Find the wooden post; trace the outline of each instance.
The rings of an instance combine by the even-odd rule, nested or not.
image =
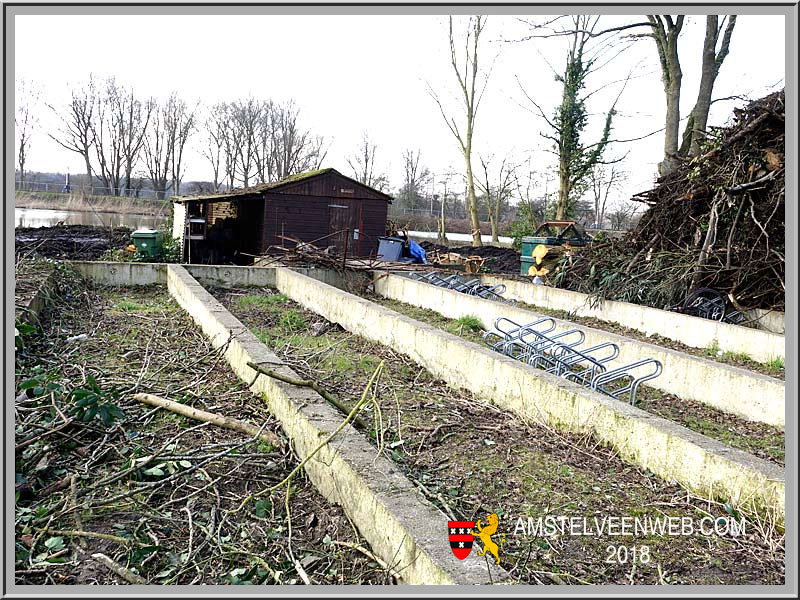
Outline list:
[[[344,242],[344,249],[342,267],[343,269],[346,268],[347,253],[348,249],[348,243],[350,234],[350,230],[348,227],[345,232],[346,234]]]

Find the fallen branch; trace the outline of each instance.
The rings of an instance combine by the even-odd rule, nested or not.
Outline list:
[[[150,394],[142,393],[136,393],[133,398],[138,401],[150,405],[160,407],[195,420],[206,422],[225,428],[240,432],[254,437],[256,436],[274,447],[283,447],[283,442],[278,436],[270,431],[262,430],[254,425],[225,416],[204,411]]]
[[[104,554],[100,553],[94,553],[92,557],[120,577],[129,583],[141,585],[147,585],[148,581],[142,577],[134,573],[130,570],[120,565]]]
[[[127,546],[133,545],[140,546],[146,546],[143,543],[113,535],[81,530],[68,530],[46,529],[44,531],[49,534],[53,535],[70,537],[87,538],[99,539],[108,541],[112,541]]]

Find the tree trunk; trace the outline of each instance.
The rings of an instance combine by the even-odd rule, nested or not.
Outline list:
[[[468,210],[472,228],[473,246],[482,246],[480,227],[480,222],[478,217],[477,204],[471,161],[468,149],[465,154],[467,185],[467,192]]]
[[[502,200],[502,197],[497,197],[494,207],[494,215],[491,219],[491,211],[490,214],[491,222],[491,226],[492,242],[499,243],[499,222],[500,204]]]
[[[90,195],[92,192],[93,185],[91,164],[87,149],[87,151],[84,155],[87,177],[87,184]]]
[[[668,62],[669,80],[665,83],[666,107],[664,154],[664,160],[659,166],[659,174],[664,175],[672,171],[677,164],[677,160],[680,118],[680,101],[682,72],[677,57],[677,46],[674,46],[674,57]]]
[[[664,176],[675,168],[677,162],[680,116],[680,98],[682,74],[678,52],[678,40],[684,21],[685,16],[679,15],[674,22],[669,15],[648,15],[648,19],[653,28],[652,36],[656,44],[660,62],[663,87],[665,92],[666,108],[664,148],[664,159],[658,166],[659,175]]]
[[[555,220],[565,220],[569,215],[569,196],[571,191],[570,187],[569,172],[568,166],[566,163],[566,157],[561,156],[559,163],[559,194],[555,216]]]
[[[699,154],[707,123],[715,81],[721,65],[728,53],[730,38],[736,19],[735,15],[731,16],[725,32],[720,50],[716,50],[719,34],[717,15],[708,15],[707,20],[702,59],[702,64],[700,85],[696,102],[691,114],[684,137],[688,142],[687,147],[680,149],[691,156],[695,156]]]

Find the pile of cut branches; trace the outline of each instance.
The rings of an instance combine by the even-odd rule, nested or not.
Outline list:
[[[632,197],[650,207],[634,230],[621,240],[596,241],[587,251],[565,256],[554,278],[555,285],[609,299],[620,300],[660,307],[680,302],[689,291],[701,287],[710,287],[725,292],[738,310],[757,308],[783,310],[785,301],[785,96],[780,90],[734,111],[732,125],[710,130],[700,154],[684,162],[675,170],[658,180],[655,188]]]

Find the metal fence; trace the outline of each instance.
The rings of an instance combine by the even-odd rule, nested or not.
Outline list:
[[[15,181],[15,190],[20,191],[24,191],[50,193],[75,193],[79,192],[94,196],[112,196],[136,198],[151,199],[168,199],[175,195],[171,190],[161,194],[161,198],[159,198],[159,193],[152,189],[128,188],[112,188],[94,185],[90,186],[75,184],[54,183],[30,181]]]

